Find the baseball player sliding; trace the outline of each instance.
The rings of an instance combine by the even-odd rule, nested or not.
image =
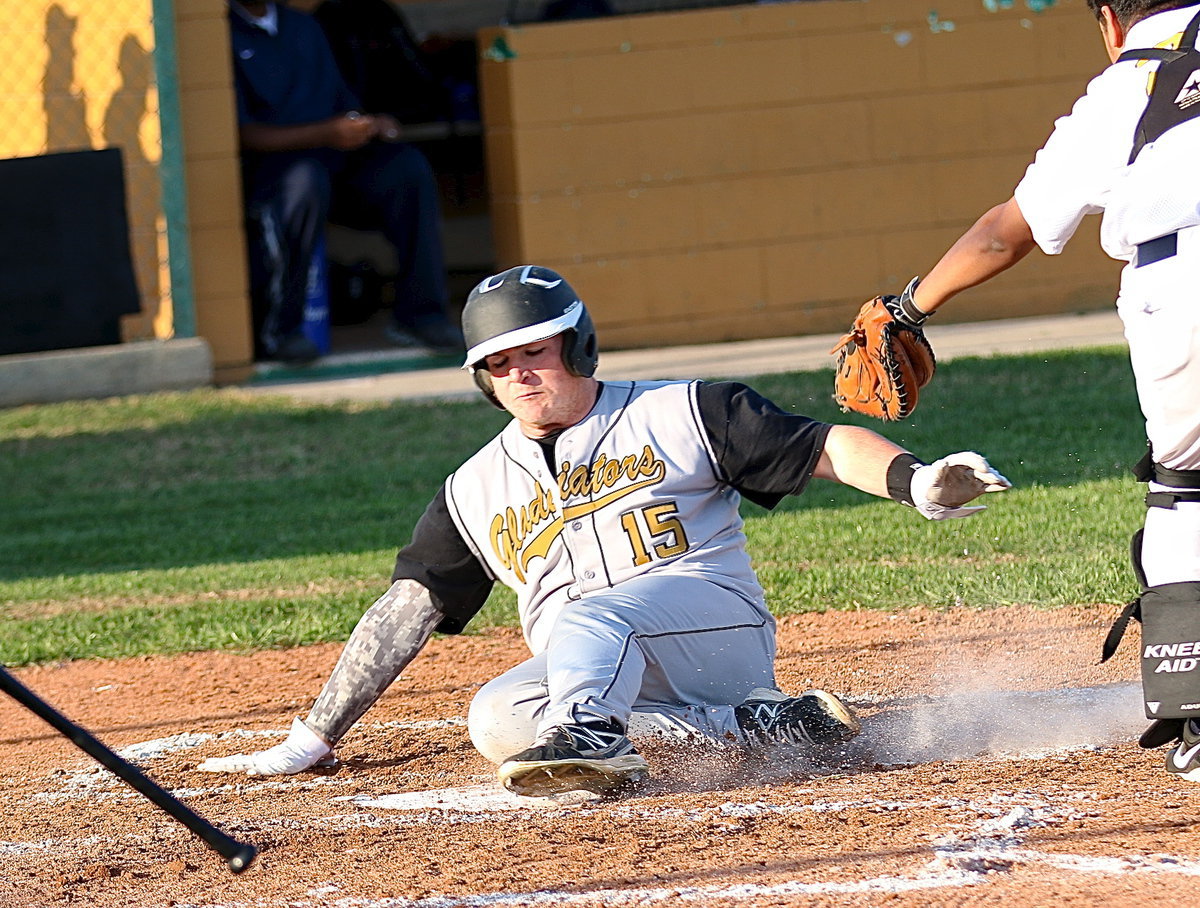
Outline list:
[[[1143,590],[1117,622],[1103,652],[1111,656],[1131,615],[1142,620],[1142,684],[1147,717],[1155,720],[1140,740],[1145,748],[1182,740],[1166,754],[1166,770],[1190,781],[1200,781],[1200,507],[1200,255],[1200,54],[1195,51],[1200,22],[1200,5],[1179,0],[1088,0],[1112,65],[1093,79],[1068,116],[1059,119],[1010,199],[986,212],[942,257],[922,280],[913,279],[900,296],[885,298],[903,332],[919,331],[922,323],[953,296],[1004,271],[1037,247],[1049,254],[1060,253],[1086,214],[1102,213],[1100,241],[1105,253],[1124,262],[1116,308],[1122,319],[1150,449],[1134,473],[1149,485],[1145,526],[1133,537],[1133,560]],[[841,396],[852,403],[854,391]]]
[[[776,686],[774,623],[751,565],[738,506],[743,497],[770,509],[814,478],[837,481],[906,504],[929,519],[965,517],[982,509],[967,503],[1010,484],[979,455],[967,451],[927,464],[873,431],[788,414],[743,384],[690,381],[599,381],[597,338],[588,310],[565,279],[547,268],[524,265],[487,278],[470,293],[463,315],[468,367],[484,396],[514,417],[502,432],[447,479],[415,527],[411,543],[399,552],[391,588],[364,614],[306,719],[296,719],[286,742],[262,752],[207,760],[200,769],[265,775],[295,773],[333,761],[334,747],[423,647],[433,632],[459,633],[480,608],[497,580],[514,590],[530,658],[482,687],[469,708],[468,727],[473,745],[498,768],[501,784],[519,795],[544,796],[579,790],[608,796],[646,778],[649,766],[630,738],[654,733],[761,749],[784,745],[819,748],[851,739],[861,727],[850,707],[820,689],[788,697]]]

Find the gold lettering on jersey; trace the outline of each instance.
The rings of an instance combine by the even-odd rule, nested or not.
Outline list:
[[[582,465],[572,468],[570,462],[564,462],[558,476],[560,490],[563,500],[597,494],[617,484],[623,476],[634,482],[642,475],[652,482],[659,481],[665,476],[666,468],[665,463],[656,457],[651,447],[646,444],[640,457],[631,455],[615,460],[601,453],[590,466]],[[636,486],[640,488],[651,483],[644,481]]]
[[[563,519],[568,520],[590,515],[643,488],[660,482],[662,477],[658,476],[643,480],[626,487],[610,492],[598,499],[574,505],[564,506]]]
[[[637,491],[662,481],[666,474],[666,465],[647,444],[640,455],[629,455],[618,460],[601,453],[591,465],[573,466],[565,461],[557,478],[561,497],[564,503],[578,497],[591,499],[577,504],[564,504],[561,516],[554,495],[536,482],[534,499],[517,510],[511,507],[493,517],[490,526],[490,538],[493,549],[501,565],[513,572],[519,582],[525,582],[528,566],[534,558],[547,556],[551,546],[563,531],[564,521],[590,515]],[[613,488],[624,480],[630,483],[620,488]]]
[[[531,557],[539,554],[544,557],[550,545],[562,530],[562,519],[556,516],[557,504],[551,492],[543,488],[540,483],[535,483],[535,497],[526,505],[521,506],[519,513],[510,507],[492,519],[490,527],[490,536],[493,548],[501,564],[515,573],[522,583],[525,579],[525,570]],[[526,539],[536,531],[537,535],[527,545]],[[539,531],[539,526],[549,520],[550,524]]]

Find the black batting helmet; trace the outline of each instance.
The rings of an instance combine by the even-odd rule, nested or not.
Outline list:
[[[471,369],[476,383],[490,400],[499,406],[491,387],[491,377],[482,363],[486,357],[498,351],[564,334],[562,356],[565,367],[573,374],[589,378],[594,374],[598,360],[598,345],[594,325],[581,299],[561,275],[549,268],[525,264],[486,278],[470,292],[462,314],[462,327],[467,350],[464,368]]]

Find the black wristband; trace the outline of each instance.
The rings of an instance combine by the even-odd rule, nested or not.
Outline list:
[[[913,295],[920,281],[919,277],[914,277],[904,289],[898,299],[898,306],[905,320],[916,327],[921,326],[929,317],[931,313],[926,313],[918,308],[913,299]]]
[[[904,452],[896,456],[888,466],[886,480],[889,497],[903,505],[914,506],[911,493],[912,472],[925,463],[910,453]]]

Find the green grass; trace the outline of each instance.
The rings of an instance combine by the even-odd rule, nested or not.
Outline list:
[[[11,664],[210,649],[277,647],[344,639],[363,610],[385,588],[395,554],[443,478],[503,425],[505,416],[486,403],[314,405],[224,390],[0,410],[0,662]],[[1048,607],[1073,602],[1123,603],[1134,591],[1126,554],[1129,535],[1142,521],[1141,491],[1128,472],[1145,445],[1126,354],[1116,348],[1032,356],[956,360],[942,365],[913,419],[891,426],[838,413],[829,398],[829,371],[763,377],[750,383],[789,410],[873,427],[928,459],[962,449],[979,449],[1016,484],[979,517],[938,523],[844,487],[820,481],[770,515],[750,504],[744,507],[751,550],[772,607],[779,614],[806,610],[1027,603]],[[513,596],[499,589],[473,627],[514,622]]]

